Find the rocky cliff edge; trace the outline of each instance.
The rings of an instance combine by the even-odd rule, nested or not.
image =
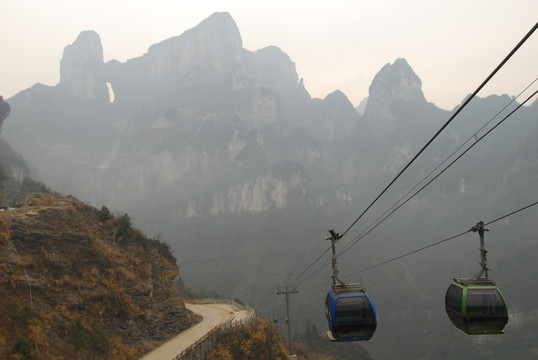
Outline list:
[[[71,196],[61,197],[45,194],[31,193],[17,208],[0,210],[0,320],[0,358],[25,355],[43,359],[91,358],[135,359],[165,340],[187,328],[195,321],[179,296],[173,280],[180,272],[166,244],[147,238],[131,226],[129,215],[115,216],[104,207],[100,210],[84,204]]]

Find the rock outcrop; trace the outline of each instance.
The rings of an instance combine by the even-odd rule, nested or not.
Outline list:
[[[99,35],[94,31],[82,31],[73,44],[65,47],[63,55],[60,65],[60,83],[69,92],[81,99],[96,99],[108,102],[110,98],[104,75],[103,51]]]
[[[194,68],[199,68],[222,75],[227,75],[241,61],[242,47],[242,40],[236,23],[228,13],[215,13],[194,28],[180,35],[151,46],[145,56],[149,66],[150,79],[156,81],[166,77],[178,80],[182,78]]]
[[[386,136],[395,132],[400,128],[409,124],[402,124],[400,120],[398,111],[403,107],[418,106],[423,106],[427,104],[426,100],[421,89],[422,84],[420,79],[414,72],[405,59],[398,59],[392,64],[386,64],[377,74],[370,85],[368,101],[365,110],[364,115],[371,125],[374,136]]]

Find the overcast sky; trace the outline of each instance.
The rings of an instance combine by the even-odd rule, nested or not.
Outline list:
[[[264,0],[250,1],[200,0],[196,1],[166,0],[87,0],[0,0],[0,95],[8,98],[38,82],[55,86],[59,81],[59,66],[65,45],[72,44],[82,30],[95,30],[101,37],[105,62],[114,59],[122,61],[145,54],[150,45],[181,34],[216,12],[227,11],[238,25],[245,49],[253,51],[271,45],[277,46],[290,56],[310,95],[322,98],[337,89],[345,93],[355,106],[368,95],[368,88],[375,75],[385,64],[404,57],[422,81],[422,88],[427,100],[444,109],[451,109],[476,88],[538,21],[538,0],[453,0],[449,1],[407,0],[364,1],[360,0]],[[479,96],[484,97],[492,93],[516,95],[538,76],[538,30],[496,78]]]

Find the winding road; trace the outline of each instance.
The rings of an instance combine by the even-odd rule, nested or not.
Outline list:
[[[203,337],[209,332],[220,325],[230,321],[240,321],[248,318],[250,314],[248,311],[227,303],[212,303],[210,304],[185,304],[186,308],[203,317],[203,321],[184,331],[178,335],[142,357],[141,360],[173,360],[183,351]]]

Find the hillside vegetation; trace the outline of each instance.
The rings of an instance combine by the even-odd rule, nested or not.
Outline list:
[[[128,215],[117,216],[110,213],[105,206],[100,210],[84,204],[72,196],[62,197],[32,192],[18,208],[0,211],[0,320],[0,359],[136,359],[160,343],[190,326],[196,320],[186,309],[174,285],[174,279],[179,273],[175,259],[166,244],[147,238],[133,228]]]
[[[245,359],[259,359],[268,360],[285,359],[290,355],[286,350],[285,342],[279,334],[276,326],[269,320],[263,320],[259,318],[255,318],[253,322],[247,327],[237,328],[218,339],[217,343],[206,357],[206,360],[222,360]]]

